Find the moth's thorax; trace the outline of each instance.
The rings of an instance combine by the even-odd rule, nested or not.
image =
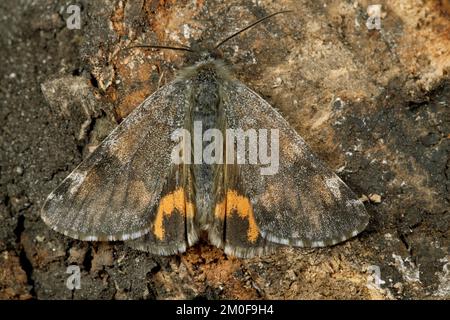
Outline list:
[[[230,79],[231,77],[229,70],[223,60],[215,59],[210,57],[204,60],[202,59],[196,61],[193,65],[188,66],[182,69],[177,76],[177,80],[189,80],[198,77],[206,76],[207,74],[214,75],[215,79],[224,81]]]
[[[205,68],[199,69],[197,74],[192,79],[192,105],[194,113],[200,113],[196,116],[205,121],[208,116],[213,116],[220,110],[218,110],[220,103],[220,88],[219,90],[220,83],[215,68],[210,68],[205,66]]]

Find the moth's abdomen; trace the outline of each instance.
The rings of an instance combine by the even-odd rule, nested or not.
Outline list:
[[[209,67],[205,66],[198,69],[198,71],[191,80],[192,86],[190,101],[190,129],[192,140],[192,150],[194,154],[194,159],[202,161],[196,161],[193,165],[193,174],[195,178],[196,205],[197,205],[196,219],[198,226],[202,229],[206,230],[212,218],[212,210],[214,199],[214,180],[216,165],[209,163],[205,156],[204,151],[211,142],[203,137],[204,133],[211,129],[216,129],[220,130],[224,129],[223,119],[221,107],[220,86],[220,81],[213,64]]]

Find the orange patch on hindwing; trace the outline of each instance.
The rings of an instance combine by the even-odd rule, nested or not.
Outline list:
[[[226,215],[230,215],[235,212],[239,215],[240,218],[248,220],[249,224],[247,234],[247,238],[250,242],[255,243],[259,235],[259,229],[256,223],[252,206],[250,202],[249,198],[240,195],[234,190],[228,190],[225,199],[221,202],[216,205],[215,210],[215,216],[220,219],[224,221]]]
[[[154,222],[154,235],[160,240],[164,240],[165,231],[164,224],[163,224],[165,216],[169,216],[173,214],[175,210],[184,217],[192,218],[194,215],[194,204],[186,200],[186,196],[185,192],[183,188],[179,188],[173,192],[166,195],[160,200],[158,210]]]

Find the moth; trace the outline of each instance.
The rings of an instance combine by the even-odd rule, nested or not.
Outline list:
[[[42,209],[41,218],[51,228],[72,238],[88,241],[127,241],[131,247],[160,255],[170,255],[184,252],[205,234],[213,245],[223,249],[226,254],[244,258],[265,254],[282,245],[301,247],[323,247],[340,243],[360,233],[368,223],[368,215],[363,204],[340,178],[315,157],[304,141],[280,114],[259,95],[231,76],[218,49],[224,42],[260,22],[282,12],[278,12],[261,19],[224,40],[214,47],[205,49],[171,48],[187,51],[197,62],[184,69],[174,81],[160,88],[139,105],[48,197]],[[181,140],[174,137],[174,132],[181,129],[193,134],[195,123],[201,123],[204,129],[214,129],[225,134],[225,130],[278,130],[278,171],[274,174],[261,174],[261,164],[240,162],[236,155],[225,163],[174,163],[172,154]],[[233,144],[222,142],[221,152],[228,154]],[[203,147],[208,141],[201,141]]]

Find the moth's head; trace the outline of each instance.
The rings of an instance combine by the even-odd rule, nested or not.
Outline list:
[[[188,47],[183,46],[181,47],[175,47],[160,45],[140,45],[129,47],[126,49],[137,48],[147,48],[164,49],[168,49],[188,52],[187,59],[189,63],[199,63],[223,58],[222,51],[218,48],[226,42],[245,31],[262,22],[276,15],[283,13],[290,12],[289,10],[274,13],[264,17],[258,20],[253,23],[229,36],[218,43],[214,43],[210,41],[202,41],[193,43]]]
[[[205,62],[211,60],[223,59],[223,53],[219,48],[215,47],[214,43],[210,42],[196,42],[190,45],[190,50],[191,50],[187,56],[188,63],[198,63]]]

